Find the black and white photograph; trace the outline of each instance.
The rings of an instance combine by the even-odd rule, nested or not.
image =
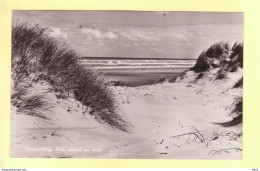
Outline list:
[[[10,157],[15,158],[75,158],[98,159],[197,159],[242,160],[243,148],[243,39],[244,16],[242,12],[138,11],[97,11],[12,10],[11,45],[11,100]]]

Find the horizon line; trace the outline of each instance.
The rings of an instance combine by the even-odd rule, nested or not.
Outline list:
[[[198,59],[186,58],[160,58],[156,57],[158,58],[144,57],[139,57],[141,58],[137,57],[92,57],[82,56],[84,57],[80,57],[80,59],[101,59],[99,60],[104,59],[108,59],[113,60],[111,59],[122,60],[147,60],[147,59],[154,60],[196,60]]]

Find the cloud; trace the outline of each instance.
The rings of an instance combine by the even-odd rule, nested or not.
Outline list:
[[[51,36],[59,38],[59,37],[65,39],[69,38],[68,37],[68,34],[61,31],[61,28],[51,28],[50,36],[51,34]]]
[[[243,29],[242,25],[187,25],[185,26],[157,27],[130,27],[124,26],[102,27],[100,26],[95,28],[70,28],[64,29],[54,28],[52,31],[52,35],[61,38],[67,38],[68,43],[83,56],[109,56],[132,57],[153,57],[186,58],[197,58],[200,53],[211,45],[219,41],[229,41],[231,45],[236,41],[243,41]]]
[[[111,31],[105,32],[101,30],[90,28],[82,28],[84,29],[80,29],[82,33],[83,33],[87,36],[89,36],[96,39],[116,39],[118,38],[116,34],[115,33]]]
[[[155,41],[159,40],[155,35],[153,32],[149,31],[148,31],[132,30],[131,32],[132,36],[138,38],[142,40]]]
[[[96,37],[97,38],[101,38],[101,32],[97,31],[99,30],[88,28],[84,28],[80,30],[87,35]]]
[[[56,38],[61,42],[65,42],[69,44],[82,56],[117,56],[148,57],[197,58],[200,53],[214,43],[221,41],[228,41],[232,44],[237,41],[243,41],[243,13],[204,13],[195,12],[191,13],[183,12],[121,12],[87,11],[13,11],[13,19],[19,18],[21,22],[27,22],[37,24],[51,28],[50,35]],[[83,28],[76,27],[81,25]]]
[[[117,35],[110,31],[106,33],[105,36],[106,38],[113,39],[117,39],[118,38]]]
[[[173,34],[169,37],[171,37],[176,41],[187,41],[188,40],[188,36],[185,34],[176,33],[174,34]]]
[[[135,41],[139,40],[131,35],[131,34],[121,31],[120,34],[121,36],[122,34],[124,40],[126,37],[126,39],[131,41]]]

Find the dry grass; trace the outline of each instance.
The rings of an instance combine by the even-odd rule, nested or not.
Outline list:
[[[12,78],[14,86],[13,87],[14,89],[27,88],[22,85],[26,79],[30,82],[36,82],[42,80],[44,80],[50,83],[52,87],[63,93],[73,93],[76,99],[86,106],[92,108],[92,113],[98,121],[109,125],[120,130],[127,131],[127,124],[121,116],[117,113],[116,104],[112,91],[108,87],[106,82],[100,74],[93,70],[79,63],[79,55],[67,45],[58,43],[54,38],[52,38],[45,32],[47,28],[42,28],[38,25],[34,26],[29,26],[25,23],[13,23],[12,28]],[[32,103],[32,106],[28,107],[31,108],[36,105],[41,106],[41,98],[36,96],[26,100],[27,103]],[[33,105],[32,101],[36,101],[39,103]]]
[[[205,51],[201,53],[198,58],[196,63],[193,68],[190,69],[194,71],[197,72],[202,72],[207,71],[210,67],[210,63],[207,56]]]
[[[195,142],[204,143],[205,141],[205,139],[202,131],[200,131],[196,128],[192,126],[191,129],[193,130],[190,132],[181,134],[173,136],[170,137],[172,138],[176,138],[178,139],[182,137],[186,137],[187,142]]]
[[[230,60],[227,66],[227,68],[230,72],[234,72],[237,71],[238,67],[243,68],[243,43],[235,43],[232,48],[232,51],[230,55]]]
[[[186,76],[186,72],[183,72],[178,75],[170,78],[168,78],[169,83],[173,83],[177,81],[178,80],[183,80]]]
[[[237,81],[233,87],[234,88],[244,87],[243,86],[243,77]]]
[[[23,88],[19,88],[21,89],[16,89],[16,92],[13,92],[12,96],[11,97],[12,104],[17,108],[17,112],[19,113],[23,113],[29,115],[45,119],[50,119],[48,118],[50,117],[46,116],[46,112],[49,110],[50,106],[46,101],[43,95],[37,94],[39,95],[31,94],[25,89]]]
[[[225,70],[221,69],[220,68],[216,75],[216,80],[220,80],[228,78],[227,77],[227,72]]]
[[[235,72],[238,68],[238,67],[243,68],[243,45],[241,42],[240,44],[236,43],[233,45],[232,49],[230,49],[229,44],[224,42],[221,42],[214,44],[207,49],[207,51],[203,51],[199,56],[196,63],[193,68],[190,69],[196,72],[203,72],[208,70],[211,68],[219,68],[223,70],[231,72]]]
[[[228,55],[230,50],[229,44],[225,42],[218,42],[218,43],[211,45],[209,49],[207,49],[206,54],[209,58],[220,58],[224,56],[224,55]]]
[[[238,147],[232,147],[234,148],[230,148],[215,150],[211,150],[208,154],[214,155],[218,154],[229,153],[242,151],[242,149]]]
[[[198,82],[198,80],[200,80],[204,75],[203,71],[202,73],[199,73],[195,78],[193,82],[194,83]]]
[[[233,110],[231,111],[230,115],[233,115],[233,119],[231,121],[220,123],[216,123],[214,124],[220,125],[226,127],[234,126],[242,123],[243,119],[243,101],[242,97],[237,97],[239,98],[236,98],[232,106],[234,106]]]
[[[233,113],[237,114],[238,115],[242,115],[243,107],[243,101],[242,97],[238,97],[234,100],[236,101],[233,103],[235,106],[235,107],[232,112]]]

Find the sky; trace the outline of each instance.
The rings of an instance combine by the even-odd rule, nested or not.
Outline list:
[[[54,37],[60,42],[65,42],[78,52],[79,56],[100,57],[125,57],[170,58],[196,59],[202,51],[207,49],[212,44],[222,41],[232,44],[243,41],[243,13],[211,12],[158,12],[152,11],[148,12],[134,11],[13,11],[12,16],[13,20],[19,20],[19,22],[26,22],[33,25],[38,24],[44,27],[48,27],[49,34]]]

